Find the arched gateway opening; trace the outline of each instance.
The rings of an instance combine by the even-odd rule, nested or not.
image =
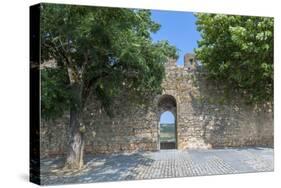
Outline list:
[[[176,100],[173,96],[169,95],[164,95],[160,97],[158,104],[158,110],[159,124],[158,129],[159,127],[158,136],[158,149],[177,149],[177,123],[176,104]]]

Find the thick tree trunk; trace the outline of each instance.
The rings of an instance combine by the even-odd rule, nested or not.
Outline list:
[[[80,120],[81,110],[80,105],[79,107],[81,101],[80,92],[80,87],[78,86],[74,86],[72,90],[73,90],[74,94],[73,96],[75,96],[72,105],[71,103],[70,116],[70,121],[68,133],[68,147],[65,165],[66,170],[67,169],[79,169],[83,167],[84,141],[84,131],[81,131],[81,127],[82,123]]]

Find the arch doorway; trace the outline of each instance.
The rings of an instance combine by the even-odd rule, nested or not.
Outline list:
[[[158,136],[158,149],[177,149],[177,122],[176,105],[176,101],[174,97],[170,95],[164,95],[160,97],[158,104],[159,124],[158,129],[159,127]]]
[[[176,147],[176,135],[175,122],[175,118],[173,114],[169,111],[166,111],[162,113],[160,117],[160,149],[175,149]]]

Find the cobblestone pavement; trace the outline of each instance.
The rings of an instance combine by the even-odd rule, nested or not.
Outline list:
[[[85,168],[77,172],[62,173],[58,168],[64,164],[62,158],[42,159],[41,162],[41,184],[58,184],[81,183],[85,183],[107,181],[132,180],[149,179],[162,178],[211,175],[240,173],[259,172],[273,171],[274,167],[273,152],[273,148],[266,148],[254,147],[256,148],[222,149],[200,150],[187,150],[183,151],[179,150],[163,150],[156,152],[144,152],[117,154],[110,155],[88,156],[85,157]]]

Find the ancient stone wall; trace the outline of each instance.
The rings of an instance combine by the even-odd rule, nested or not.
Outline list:
[[[268,146],[273,146],[273,116],[271,104],[266,104],[262,106],[246,105],[240,96],[233,91],[230,93],[228,98],[225,97],[223,86],[210,81],[206,77],[204,72],[191,69],[187,66],[188,62],[185,62],[185,67],[177,67],[174,61],[167,65],[167,77],[163,85],[165,89],[164,93],[175,97],[177,102],[177,144],[179,149],[192,148],[200,148],[248,146],[255,146],[259,145]]]
[[[176,60],[171,60],[166,63],[166,78],[163,84],[163,95],[157,96],[152,96],[149,105],[136,106],[129,103],[126,99],[126,94],[116,99],[114,105],[114,117],[111,118],[101,109],[99,104],[92,98],[85,109],[83,116],[83,120],[86,127],[86,145],[85,149],[87,153],[105,153],[141,151],[153,151],[161,149],[159,140],[160,132],[159,122],[161,113],[168,110],[172,112],[176,118],[176,142],[177,149],[203,148],[228,147],[259,146],[273,146],[273,119],[272,104],[266,104],[258,106],[245,104],[240,96],[233,91],[226,99],[223,86],[207,80],[205,73],[196,69],[196,63],[193,55],[186,55],[184,66],[180,67],[176,65]],[[42,122],[41,127],[41,151],[42,156],[53,154],[61,154],[65,153],[66,133],[69,118],[66,114],[64,117],[54,121],[46,122]],[[192,65],[188,65],[191,61]]]

